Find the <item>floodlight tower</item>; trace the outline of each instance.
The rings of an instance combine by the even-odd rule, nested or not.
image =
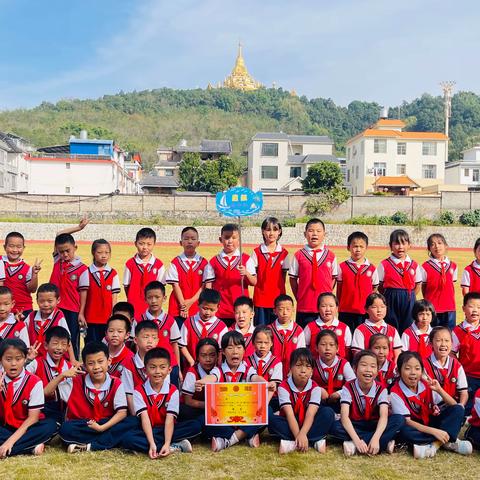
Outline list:
[[[445,158],[445,163],[449,162],[448,161],[449,133],[449,120],[451,116],[451,103],[453,87],[455,86],[456,82],[454,81],[443,81],[439,83],[442,88],[444,96],[444,104],[445,126],[445,134],[447,138]]]

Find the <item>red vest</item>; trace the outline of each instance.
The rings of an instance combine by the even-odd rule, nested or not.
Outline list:
[[[181,261],[179,255],[170,262],[176,267],[178,278],[178,285],[183,295],[184,299],[192,298],[202,286],[202,279],[205,268],[208,263],[206,259],[202,257],[200,261],[195,263],[193,267],[189,268]],[[169,314],[175,317],[180,315],[180,306],[175,296],[172,291],[169,300],[169,305],[168,310]],[[188,316],[194,316],[198,311],[198,301],[192,304],[188,312]]]
[[[283,388],[289,392],[290,402],[293,408],[296,404],[298,396],[298,392],[293,391],[290,387],[287,380],[283,380],[279,387]],[[305,394],[302,399],[303,407],[305,414],[309,406],[312,390],[318,386],[312,379],[311,389],[306,392],[304,390]],[[303,424],[299,418],[296,418],[298,423],[299,423],[300,428]],[[284,409],[280,409],[280,415],[285,416]]]
[[[245,350],[244,359],[246,360],[248,356],[253,355],[254,351],[255,353],[255,348],[252,339],[253,338],[252,333],[247,333],[243,335],[245,343]],[[234,331],[235,329],[235,324],[229,328],[229,331]]]
[[[192,373],[195,377],[196,381],[201,380],[202,378],[198,369],[198,365],[196,362],[193,366],[189,367],[189,368],[186,373]],[[200,390],[202,391],[195,391],[192,396],[192,399],[200,401],[204,401],[205,399],[205,389]]]
[[[20,311],[31,310],[33,305],[32,302],[31,294],[28,290],[26,281],[30,266],[23,261],[19,262],[20,263],[10,265],[7,261],[3,261],[5,268],[5,277],[4,286],[8,287],[12,292],[12,296],[15,303],[15,309]]]
[[[406,264],[407,276],[404,280],[403,270],[395,264],[393,260],[389,257],[381,262],[384,269],[384,273],[383,288],[393,288],[413,291],[416,284],[415,279],[417,270],[419,266],[413,259],[409,263],[405,262]],[[409,288],[406,288],[405,280],[409,282]]]
[[[133,257],[126,262],[126,267],[130,273],[130,281],[128,288],[127,300],[134,306],[135,312],[135,317],[140,316],[148,307],[148,306],[145,300],[144,290],[146,286],[149,283],[157,280],[158,271],[163,267],[163,262],[156,257],[153,264],[138,264]]]
[[[88,394],[88,388],[85,383],[85,375],[79,375],[73,379],[73,386],[67,405],[66,420],[82,420],[93,419],[94,415],[94,401]],[[117,378],[111,378],[110,387],[105,397],[106,398],[101,398],[102,409],[101,407],[101,418],[111,418],[115,413],[114,400],[116,392],[121,384],[121,381]]]
[[[18,338],[21,330],[26,327],[23,321],[20,322],[16,321],[15,323],[11,324],[4,323],[4,324],[0,326],[0,340],[4,340],[8,338],[13,339]]]
[[[248,280],[244,277],[244,289],[241,288],[241,276],[237,268],[240,264],[240,259],[238,255],[229,267],[225,259],[221,255],[217,255],[210,260],[210,264],[214,271],[215,279],[211,287],[221,293],[221,299],[217,315],[221,319],[227,319],[234,318],[233,304],[237,298],[243,295],[249,296],[248,287]],[[242,255],[242,264],[245,266],[250,257],[244,253]]]
[[[88,267],[82,263],[74,265],[67,263],[60,259],[54,263],[53,270],[49,282],[54,284],[59,288],[60,296],[59,308],[63,308],[70,311],[79,312],[80,306],[79,292],[78,289],[79,279],[82,274]]]
[[[51,316],[43,322],[42,326],[40,326],[34,321],[35,317],[38,312],[33,310],[27,317],[28,321],[28,334],[30,342],[30,345],[34,345],[37,340],[41,343],[37,353],[41,356],[46,356],[46,351],[44,345],[45,339],[45,335],[48,329],[54,327],[58,326],[60,322],[64,317],[63,313],[60,309],[55,309]]]
[[[134,355],[126,358],[123,362],[123,367],[129,370],[132,374],[133,384],[134,388],[142,385],[148,379],[145,372],[145,368],[138,368],[136,365],[134,360],[135,356]]]
[[[298,324],[294,324],[293,329],[285,336],[282,334],[283,330],[278,330],[275,323],[271,323],[270,327],[273,333],[273,342],[272,353],[275,357],[279,358],[282,363],[283,369],[283,378],[286,378],[290,369],[290,358],[292,353],[297,347],[298,341],[298,337],[303,333],[303,329]]]
[[[423,287],[424,289],[424,298],[432,303],[437,313],[447,312],[456,310],[454,285],[453,276],[456,270],[457,266],[453,261],[446,267],[442,276],[442,271],[438,264],[432,260],[428,260],[422,265],[427,275],[427,280]]]
[[[330,372],[322,366],[318,357],[317,357],[315,361],[313,372],[313,380],[320,386],[326,390],[329,395],[330,395],[336,391],[340,390],[345,383],[344,373],[344,369],[347,362],[344,358],[338,358],[338,361],[335,366],[331,367],[331,373],[333,380],[329,380],[329,376]]]
[[[378,370],[378,374],[376,380],[377,382],[381,384],[383,388],[390,388],[394,382],[396,377],[395,371],[396,367],[395,362],[387,360],[385,361],[388,362],[388,367],[386,372]]]
[[[378,400],[380,395],[384,389],[382,385],[375,381],[375,386],[376,390],[373,398],[371,398],[371,410],[369,418],[366,418],[366,409],[362,402],[362,398],[355,385],[355,379],[346,383],[345,386],[351,395],[352,401],[350,408],[349,416],[352,421],[378,421],[380,414],[380,408],[378,404]],[[368,401],[366,397],[364,401]]]
[[[126,363],[127,359],[133,359],[134,353],[127,347],[125,345],[120,354],[115,357],[111,358],[111,363],[108,368],[109,375],[120,379],[122,374],[122,369]]]
[[[467,332],[461,325],[457,325],[453,331],[456,335],[460,343],[458,353],[458,358],[465,371],[466,375],[471,377],[480,378],[480,327],[474,332]]]
[[[135,390],[141,394],[144,401],[147,406],[147,410],[152,427],[160,427],[164,425],[167,413],[168,413],[168,404],[173,394],[177,389],[174,385],[170,384],[170,386],[168,394],[158,394],[156,400],[154,395],[147,395],[144,385],[136,387]]]
[[[47,359],[40,355],[37,359],[37,367],[35,373],[41,380],[44,387],[46,387],[60,372],[51,371],[53,370],[48,363]],[[54,393],[50,397],[45,397],[45,401],[59,401],[60,397],[58,391],[58,386]],[[68,369],[72,367],[71,363],[65,360]],[[63,362],[62,361],[59,366],[60,369]]]
[[[380,333],[387,336],[389,339],[390,348],[389,351],[389,360],[392,360],[394,357],[394,342],[396,330],[393,326],[387,324],[382,327],[380,331],[378,331],[373,327],[364,323],[356,328],[363,334],[364,344],[360,349],[368,349],[369,342],[371,337],[375,334]]]
[[[281,364],[280,359],[271,354],[269,361],[263,365],[263,372],[262,376],[267,382],[271,381],[274,369],[280,362]],[[258,375],[258,364],[254,355],[252,354],[246,358],[246,362],[248,366],[254,368]]]
[[[424,361],[424,368],[429,377],[437,379],[444,390],[457,401],[459,397],[457,390],[458,373],[461,366],[460,362],[456,358],[452,357],[449,358],[449,369],[441,369],[436,366],[435,365],[430,357]]]
[[[472,261],[472,264],[471,264],[466,267],[465,266],[465,271],[468,271],[470,279],[469,291],[472,292],[480,292],[480,270],[474,267],[474,263]]]
[[[332,274],[332,266],[335,260],[335,256],[333,252],[325,247],[322,252],[317,258],[316,290],[312,286],[312,257],[306,249],[302,249],[294,253],[298,263],[298,275],[297,304],[297,312],[317,312],[317,303],[318,297],[321,293],[332,292],[334,284],[334,278]]]
[[[424,360],[430,356],[432,352],[432,347],[430,343],[429,336],[427,333],[424,337],[426,344],[424,352],[420,352],[420,338],[418,334],[414,331],[412,327],[407,328],[404,332],[409,338],[409,351],[418,352],[421,356],[423,360]]]
[[[375,265],[363,265],[359,266],[349,261],[341,262],[339,266],[342,272],[341,293],[339,297],[339,312],[353,313],[358,314],[365,314],[365,301],[369,294],[373,292],[373,286],[372,277],[376,269]]]
[[[477,389],[477,390],[474,397],[474,405],[471,410],[471,416],[468,421],[470,425],[471,425],[477,428],[477,429],[480,428],[480,418],[478,413],[475,407],[475,403],[477,403],[480,399],[480,389]]]
[[[429,418],[433,411],[433,406],[434,408],[432,391],[425,381],[421,380],[421,382],[425,388],[421,394],[413,397],[408,397],[404,394],[398,380],[392,387],[390,394],[395,393],[402,399],[407,409],[409,410],[411,419],[426,426],[429,426]],[[413,402],[410,398],[413,398]]]
[[[337,326],[324,326],[320,327],[316,321],[311,321],[313,322],[309,322],[306,328],[309,328],[311,333],[310,339],[310,343],[309,347],[311,352],[314,357],[318,355],[316,341],[317,335],[323,330],[328,330],[333,331],[337,335],[338,343],[338,355],[343,358],[347,358],[349,354],[349,347],[346,346],[345,341],[345,332],[349,327],[345,324],[343,322],[339,322]]]
[[[113,268],[109,271],[99,271],[98,273],[103,276],[103,281],[100,281],[97,275],[92,273],[88,268],[89,284],[85,308],[85,317],[88,324],[106,324],[109,317],[111,316],[113,304],[112,297],[112,283],[117,273]]]
[[[257,283],[254,288],[253,302],[256,307],[273,308],[275,298],[286,292],[285,285],[285,279],[282,267],[283,260],[288,256],[288,251],[282,247],[282,251],[271,254],[262,252],[260,246],[255,249],[258,264],[257,269]],[[272,256],[270,264],[269,263],[269,256]]]
[[[196,347],[198,343],[201,338],[201,330],[199,331],[196,326],[194,320],[195,317],[189,317],[184,323],[184,325],[187,330],[188,334],[187,338],[188,338],[186,347],[188,351],[194,360],[196,360]],[[215,322],[207,329],[207,337],[212,338],[219,342],[220,336],[222,332],[226,327],[224,323],[219,319],[217,318]]]

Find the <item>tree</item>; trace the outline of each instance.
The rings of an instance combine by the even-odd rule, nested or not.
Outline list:
[[[200,191],[200,185],[201,159],[199,153],[192,153],[188,152],[183,155],[182,161],[180,162],[179,171],[180,189],[188,191]]]
[[[343,176],[339,166],[337,163],[326,161],[322,161],[310,167],[307,173],[306,177],[303,181],[303,189],[306,193],[311,194],[326,193],[334,188],[341,187],[343,183]]]

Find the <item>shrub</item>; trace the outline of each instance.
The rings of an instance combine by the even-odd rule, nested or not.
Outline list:
[[[379,216],[378,219],[378,225],[391,225],[392,223],[392,218],[388,216]]]
[[[469,226],[475,227],[480,225],[480,211],[479,209],[475,209],[475,210],[467,212],[464,213],[460,215],[459,220],[461,224]]]
[[[455,215],[450,211],[444,211],[439,215],[438,222],[441,225],[450,225],[454,223],[455,221]]]
[[[396,211],[391,217],[390,217],[393,224],[398,225],[406,225],[409,221],[409,219],[407,215],[403,212]]]

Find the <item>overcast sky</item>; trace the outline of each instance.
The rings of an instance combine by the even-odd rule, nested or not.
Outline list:
[[[440,93],[439,81],[457,80],[456,90],[469,90],[479,93],[480,2],[476,0],[438,1],[428,0],[405,0],[398,2],[383,0],[241,0],[88,0],[76,1],[54,0],[0,0],[1,16],[0,41],[3,47],[0,71],[0,109],[35,106],[44,100],[55,101],[64,98],[93,98],[118,92],[166,87],[185,89],[200,87],[223,80],[232,69],[239,39],[243,42],[245,60],[251,74],[266,86],[276,85],[309,97],[330,97],[338,104],[347,105],[353,99],[375,101],[383,105],[393,106],[427,92],[436,95]]]

